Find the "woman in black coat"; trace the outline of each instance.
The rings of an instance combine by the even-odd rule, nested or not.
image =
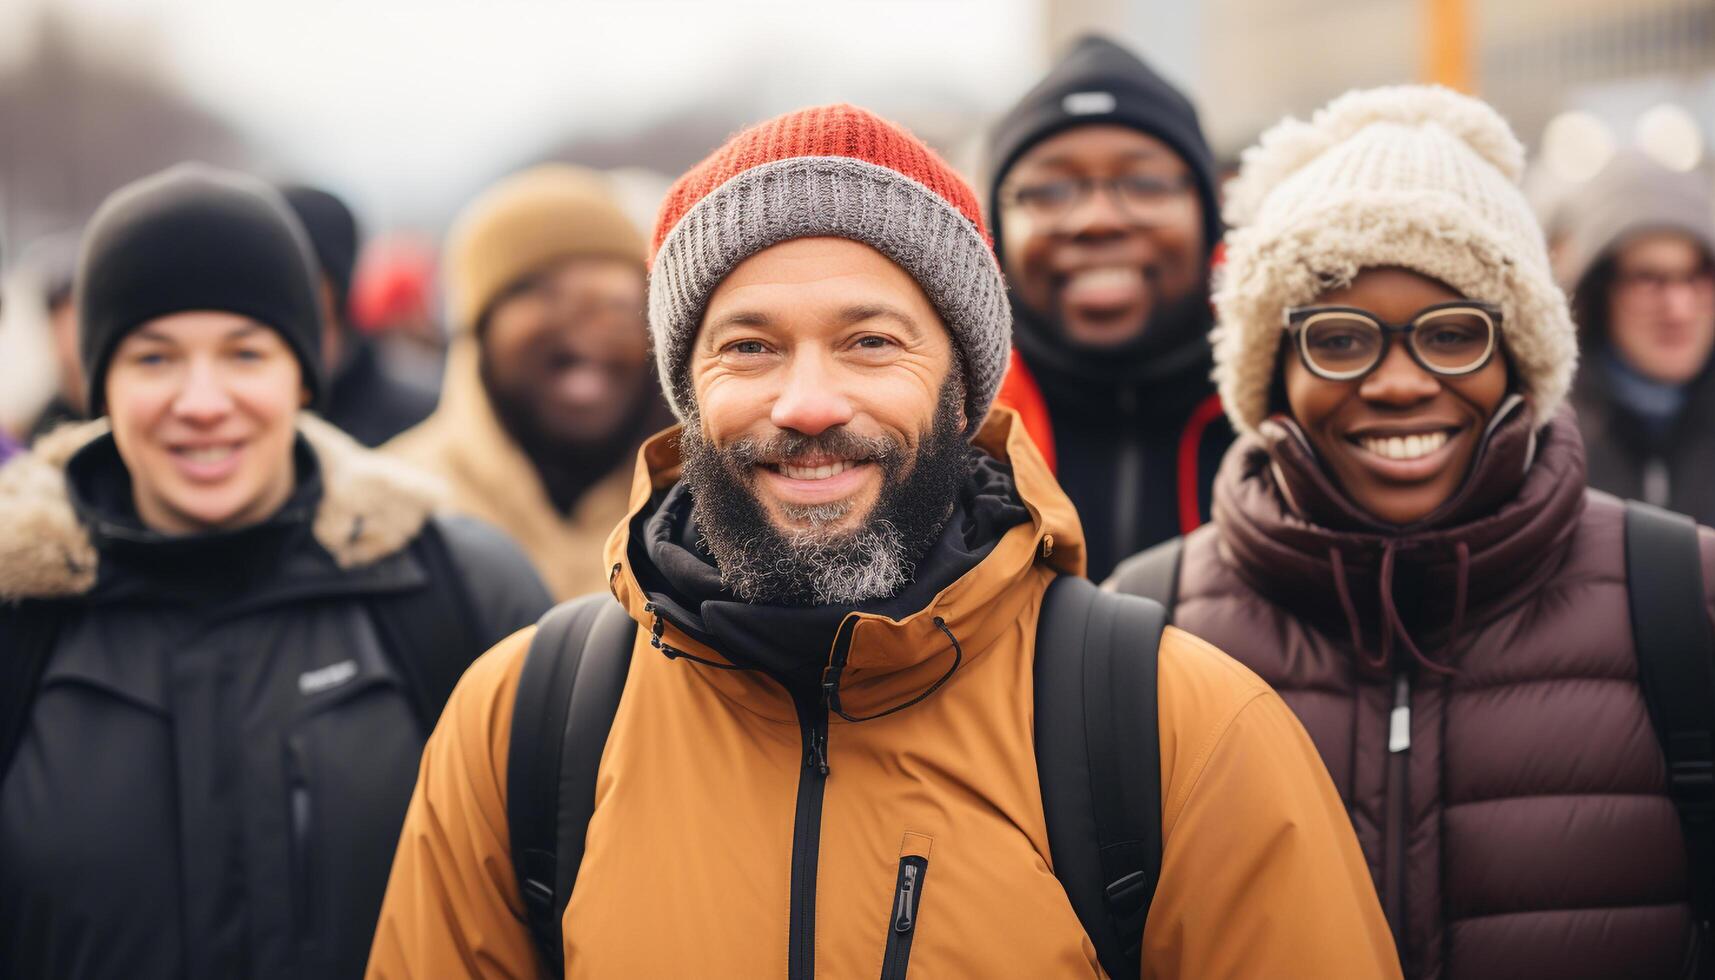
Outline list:
[[[551,603],[533,571],[514,545],[484,525],[435,517],[433,484],[301,411],[324,390],[311,254],[301,229],[274,190],[240,175],[183,166],[119,190],[93,219],[80,269],[80,343],[95,422],[54,433],[0,473],[0,707],[0,869],[0,975],[22,977],[356,977],[361,973],[423,741],[461,668],[499,638],[535,620]]]

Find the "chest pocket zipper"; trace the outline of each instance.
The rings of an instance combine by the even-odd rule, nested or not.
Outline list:
[[[882,980],[904,980],[907,974],[911,949],[917,926],[923,886],[927,868],[927,858],[918,856],[901,857],[891,912],[881,974]]]
[[[315,826],[315,805],[305,757],[307,753],[299,738],[287,737],[285,771],[286,772],[289,830],[290,897],[293,933],[302,955],[310,955],[315,929],[316,903],[314,895],[314,876],[312,856],[312,835],[318,830]]]

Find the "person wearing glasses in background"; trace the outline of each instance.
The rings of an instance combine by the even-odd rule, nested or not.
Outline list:
[[[1191,102],[1133,55],[1105,38],[1084,39],[998,123],[989,146],[993,177],[989,211],[1013,306],[1015,349],[998,402],[1018,411],[1085,523],[1090,575],[1100,580],[1120,558],[1206,521],[1212,482],[1222,454],[1233,438],[1210,382],[1208,283],[1211,255],[1221,235],[1215,165]]]
[[[1566,204],[1563,218],[1568,235],[1561,269],[1588,362],[1572,394],[1589,455],[1591,485],[1687,514],[1704,523],[1715,522],[1715,313],[1715,209],[1708,172],[1676,173],[1639,154],[1624,154]]]
[[[1215,368],[1225,410],[1242,435],[1222,464],[1209,526],[1122,563],[1108,587],[1165,599],[1175,624],[1217,643],[1277,689],[1311,734],[1351,814],[1409,977],[1692,977],[1699,944],[1693,909],[1715,877],[1693,803],[1679,811],[1669,765],[1694,778],[1708,741],[1657,738],[1657,630],[1672,625],[1707,649],[1715,578],[1715,531],[1641,512],[1587,486],[1584,444],[1572,413],[1562,407],[1578,360],[1573,323],[1551,275],[1543,235],[1517,186],[1524,153],[1503,119],[1485,104],[1438,87],[1399,87],[1346,94],[1306,121],[1286,120],[1249,151],[1228,199],[1228,252],[1216,292]],[[1648,552],[1639,575],[1677,567],[1680,579],[1640,597],[1628,591],[1628,548],[1665,520],[1684,566],[1671,566],[1669,551]],[[1715,717],[1706,658],[1700,711]]]

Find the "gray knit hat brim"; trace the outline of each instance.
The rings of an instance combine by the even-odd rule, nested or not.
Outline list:
[[[660,379],[672,410],[684,420],[693,408],[688,376],[689,354],[712,292],[745,259],[775,244],[807,237],[840,237],[867,244],[904,269],[919,284],[947,326],[962,355],[966,384],[968,432],[977,431],[1000,386],[1010,354],[1011,315],[1000,270],[987,242],[972,222],[923,184],[895,170],[846,156],[792,157],[745,170],[703,198],[672,228],[659,249],[649,279],[649,320]]]

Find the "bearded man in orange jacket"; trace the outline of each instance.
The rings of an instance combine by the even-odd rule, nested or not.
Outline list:
[[[588,797],[587,831],[573,835],[575,885],[550,921],[558,941],[546,950],[532,938],[530,893],[547,887],[515,870],[514,809],[539,788],[518,779],[515,708],[532,696],[533,631],[509,638],[467,672],[425,754],[371,955],[370,976],[817,976],[1097,976],[1115,973],[1073,897],[1033,743],[1056,719],[1038,717],[1036,636],[1051,583],[1084,572],[1084,544],[1076,515],[1011,411],[988,412],[1009,354],[1006,292],[971,189],[942,161],[904,130],[848,105],[797,111],[740,134],[680,180],[668,196],[655,234],[649,314],[662,385],[683,423],[643,447],[627,516],[608,539],[605,558],[630,660]],[[1208,644],[1171,628],[1155,636],[1119,637],[1155,661],[1153,704],[1111,692],[1116,711],[1158,710],[1160,845],[1147,921],[1127,960],[1144,977],[1397,977],[1399,966],[1344,808],[1302,728],[1267,686]]]

